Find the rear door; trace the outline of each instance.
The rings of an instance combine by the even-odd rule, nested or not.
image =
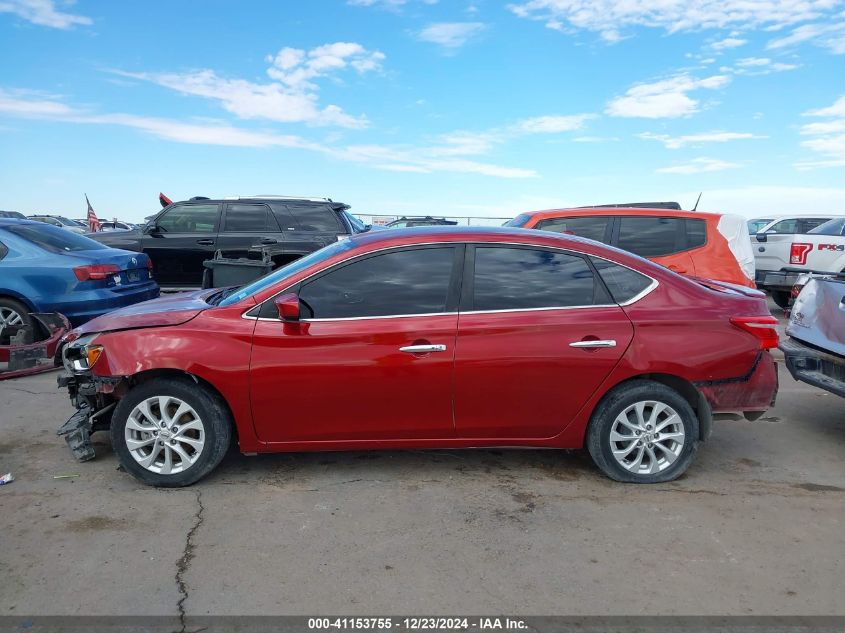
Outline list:
[[[284,249],[284,240],[279,226],[268,205],[257,203],[230,203],[225,204],[222,224],[217,239],[217,247],[230,257],[245,257],[251,248],[268,247],[274,254]]]
[[[458,436],[472,438],[545,438],[555,436],[566,427],[624,354],[633,336],[633,326],[623,310],[610,297],[585,258],[576,253],[532,247],[493,245],[468,246],[455,359],[455,419]]]
[[[142,251],[148,254],[152,260],[155,278],[161,285],[182,286],[200,286],[203,272],[203,261],[212,257],[217,246],[217,231],[220,213],[220,204],[211,202],[177,203],[156,218],[156,227],[143,234],[141,238]]]

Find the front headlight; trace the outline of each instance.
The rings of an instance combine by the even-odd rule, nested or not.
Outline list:
[[[62,355],[63,365],[67,371],[74,374],[85,373],[89,371],[99,359],[103,350],[103,346],[93,344],[94,339],[99,335],[94,333],[79,338],[63,348]]]

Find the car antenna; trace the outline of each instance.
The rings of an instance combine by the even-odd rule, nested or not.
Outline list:
[[[703,192],[700,192],[692,211],[697,211],[697,207],[699,203]]]

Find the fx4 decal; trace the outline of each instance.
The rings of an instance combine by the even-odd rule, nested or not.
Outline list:
[[[842,251],[845,251],[845,244],[818,244],[818,250]]]

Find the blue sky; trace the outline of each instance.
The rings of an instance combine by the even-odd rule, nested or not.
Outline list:
[[[0,0],[0,208],[83,217],[85,192],[100,216],[138,220],[156,209],[159,190],[174,198],[255,194],[324,195],[350,203],[359,214],[423,214],[510,217],[524,210],[593,203],[676,199],[689,208],[702,190],[701,209],[750,214],[845,210],[845,0],[785,0],[621,2],[574,0],[413,0],[205,1]]]

